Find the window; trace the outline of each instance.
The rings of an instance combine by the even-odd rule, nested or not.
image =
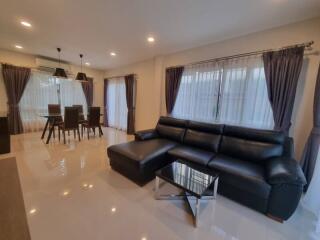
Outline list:
[[[60,86],[60,90],[61,106],[63,110],[65,106],[80,105],[84,106],[83,107],[84,114],[87,115],[87,104],[84,93],[82,87],[81,82],[74,80],[72,80],[58,79],[58,83]]]
[[[237,125],[257,128],[272,129],[273,127],[273,118],[271,106],[268,97],[267,89],[263,65],[263,63],[260,57],[248,57],[250,58],[245,58],[229,60],[222,64],[223,73],[222,77],[220,95],[219,110],[217,117],[216,122],[233,125]]]
[[[127,130],[127,113],[126,94],[125,81],[124,77],[120,77],[118,78],[113,78],[108,80],[107,96],[107,100],[108,106],[107,105],[108,115],[108,122],[110,127],[113,127],[122,130]]]
[[[186,119],[209,122],[213,122],[216,118],[218,97],[219,93],[221,71],[215,63],[196,65],[185,68],[181,81],[179,90],[175,105],[173,111],[174,116]]]
[[[74,104],[78,104],[83,105],[85,115],[87,111],[87,106],[84,94],[80,82],[70,80],[66,79],[58,79],[46,73],[40,72],[32,72],[31,76],[21,99],[19,104],[21,117],[23,124],[25,132],[36,131],[41,130],[44,126],[46,120],[40,116],[48,112],[48,104],[61,104],[62,109],[66,106],[70,106]]]
[[[269,129],[273,129],[273,118],[271,106],[269,102],[262,59],[260,56],[248,57],[196,65],[186,67],[182,77],[180,86],[175,106],[173,112],[173,116],[186,119],[208,122],[228,124],[257,128]]]

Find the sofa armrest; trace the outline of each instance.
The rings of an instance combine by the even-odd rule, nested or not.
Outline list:
[[[278,158],[273,158],[268,161],[266,167],[266,175],[268,183],[272,185],[281,184],[291,184],[304,186],[306,184],[306,180],[304,175],[300,166],[295,159],[284,157],[276,157]]]
[[[144,130],[136,132],[135,132],[134,136],[135,134],[135,140],[140,141],[154,139],[159,137],[157,131],[154,129],[150,129],[148,130]]]
[[[283,220],[286,220],[291,217],[298,205],[302,194],[304,185],[306,184],[306,180],[301,168],[298,163],[294,159],[286,157],[277,157],[269,160],[266,164],[266,178],[267,182],[271,185],[271,189],[268,206],[267,213],[270,217]]]

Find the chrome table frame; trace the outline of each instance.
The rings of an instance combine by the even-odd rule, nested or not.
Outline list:
[[[184,190],[182,194],[161,194],[160,191],[161,186],[165,184],[166,183],[170,184],[170,182],[165,181],[167,180],[162,180],[160,177],[156,176],[155,183],[155,199],[158,200],[184,200],[187,202],[190,209],[192,213],[193,221],[195,227],[199,226],[199,222],[200,206],[201,200],[215,200],[217,195],[217,191],[218,187],[219,177],[217,177],[214,181],[213,191],[213,195],[209,195],[203,196],[200,198],[191,194],[188,192]],[[195,205],[194,207],[191,200],[195,200]],[[177,187],[178,186],[172,185],[173,186]],[[163,181],[161,184],[161,180]]]

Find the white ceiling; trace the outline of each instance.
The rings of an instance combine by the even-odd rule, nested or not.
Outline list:
[[[79,53],[83,53],[86,61],[90,62],[92,67],[103,69],[111,68],[174,52],[207,44],[213,42],[254,32],[314,17],[320,15],[320,0],[9,0],[1,2],[0,15],[0,48],[15,50],[14,45],[20,44],[25,48],[21,52],[57,58],[56,47],[62,47],[62,59],[79,64]],[[22,19],[31,22],[33,26],[30,30],[19,25]],[[155,37],[156,42],[151,45],[147,43],[146,38],[150,33]],[[114,50],[118,55],[114,58],[108,54]]]

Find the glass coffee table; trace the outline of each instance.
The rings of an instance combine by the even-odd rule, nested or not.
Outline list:
[[[186,200],[190,209],[192,213],[195,227],[199,225],[200,200],[206,200],[215,199],[217,194],[219,175],[215,171],[210,172],[203,169],[194,168],[190,165],[191,166],[184,164],[182,161],[178,160],[161,169],[156,172],[155,189],[155,198],[158,200],[174,200],[181,199]],[[170,184],[182,190],[182,194],[161,194],[160,189],[162,185],[161,180]]]

